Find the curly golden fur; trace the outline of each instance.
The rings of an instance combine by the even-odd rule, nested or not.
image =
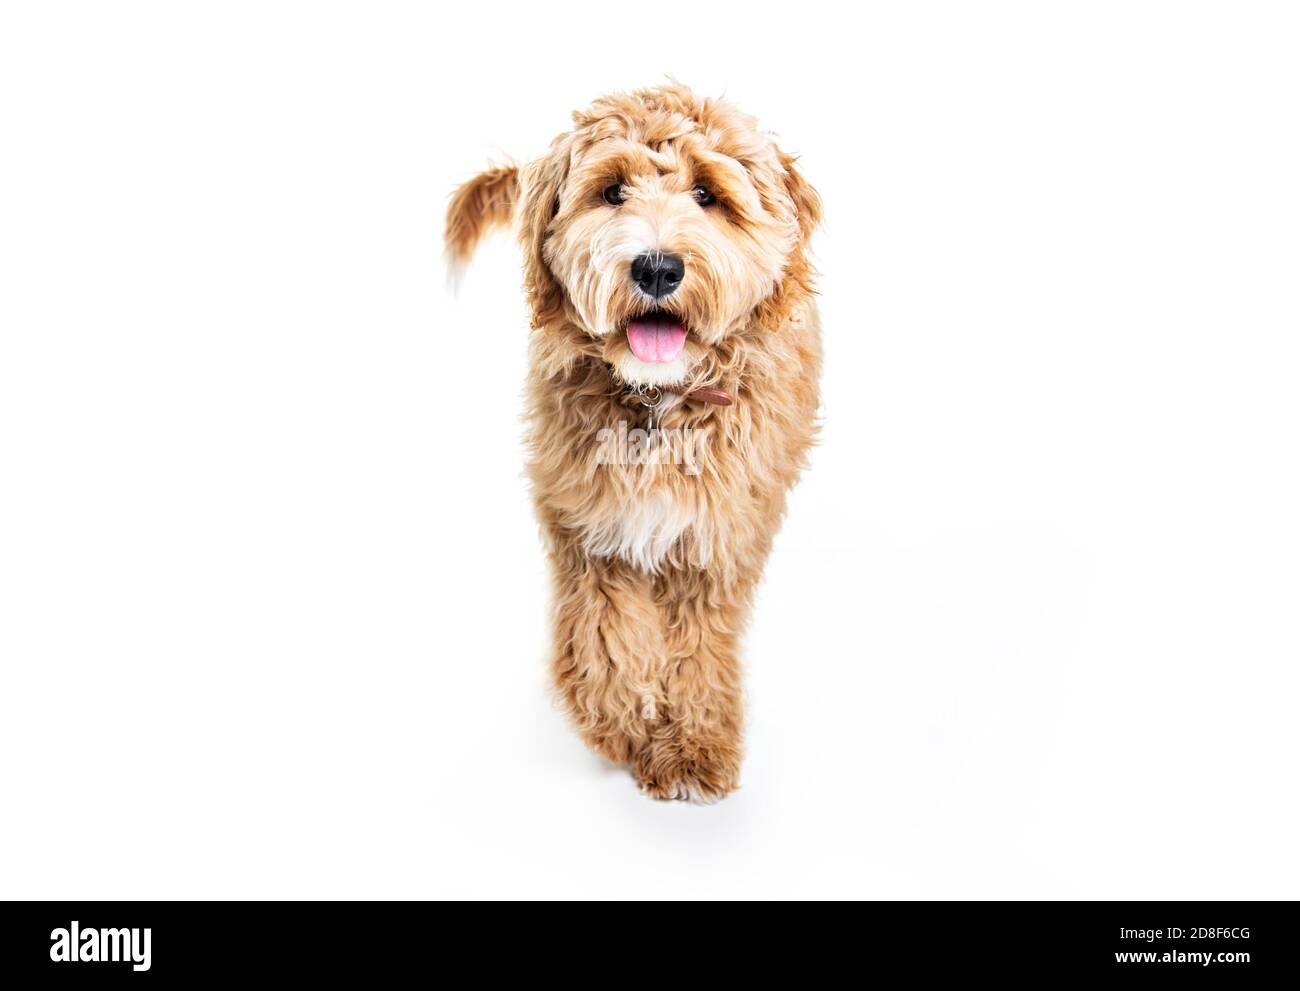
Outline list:
[[[816,431],[821,338],[807,245],[822,213],[819,198],[787,154],[738,109],[675,84],[602,98],[574,117],[574,129],[556,138],[547,154],[526,166],[495,168],[471,180],[454,193],[445,226],[449,258],[463,265],[488,229],[513,222],[524,250],[525,288],[533,317],[527,402],[532,490],[553,570],[555,593],[554,680],[558,694],[588,744],[611,761],[629,764],[643,789],[653,797],[715,800],[737,787],[742,753],[742,687],[738,648],[755,586]],[[621,464],[599,456],[598,437],[623,423],[644,424],[643,394],[654,385],[664,390],[656,427],[695,436],[700,456],[692,466],[664,456],[669,446],[648,444],[648,457]],[[631,350],[629,322],[657,310],[688,330],[680,354],[668,362],[643,361]],[[646,251],[684,258],[684,278],[664,299],[650,300],[628,270]],[[736,399],[731,406],[704,405],[682,397],[701,386],[724,390]]]

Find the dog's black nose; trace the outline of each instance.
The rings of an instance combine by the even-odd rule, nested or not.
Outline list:
[[[686,266],[679,255],[655,252],[640,254],[631,264],[631,277],[644,293],[656,300],[672,294],[679,286],[684,276]]]

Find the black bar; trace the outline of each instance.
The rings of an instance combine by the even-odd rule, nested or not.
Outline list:
[[[496,970],[506,965],[536,968],[536,980],[613,981],[683,973],[726,980],[729,972],[793,965],[812,975],[835,964],[866,980],[887,974],[980,979],[1007,977],[1078,978],[1146,984],[1154,979],[1238,984],[1295,979],[1294,902],[923,902],[806,904],[629,903],[617,905],[457,904],[408,902],[13,902],[0,905],[0,982],[16,988],[13,978],[48,983],[172,984],[179,979],[317,978],[371,983],[419,974],[441,981],[451,964]],[[74,922],[78,936],[76,959],[68,959]]]

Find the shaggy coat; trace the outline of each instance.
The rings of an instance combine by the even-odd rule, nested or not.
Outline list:
[[[487,170],[453,193],[445,237],[451,261],[462,266],[489,229],[513,223],[524,250],[525,289],[533,316],[527,394],[529,477],[555,581],[553,683],[585,742],[611,761],[629,764],[642,788],[653,797],[715,800],[737,787],[742,753],[743,706],[739,646],[755,587],[816,430],[821,341],[807,243],[822,214],[818,196],[772,139],[732,106],[671,85],[599,99],[536,162]],[[630,322],[654,311],[686,328],[685,346],[671,362],[643,361],[630,348]],[[684,258],[683,282],[667,299],[649,299],[628,270],[646,251]],[[657,387],[662,397],[653,414],[661,437],[689,437],[691,458],[683,461],[680,444],[643,443],[635,458],[609,457],[611,432],[643,429]],[[730,406],[699,402],[688,395],[701,387],[723,391],[735,400]]]

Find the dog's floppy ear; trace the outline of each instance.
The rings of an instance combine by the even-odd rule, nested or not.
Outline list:
[[[547,234],[559,208],[559,196],[569,170],[569,145],[567,134],[556,141],[548,155],[526,166],[521,174],[522,197],[520,216],[519,234],[525,254],[525,287],[532,305],[534,326],[539,326],[559,317],[563,310],[563,292],[545,259],[544,247]]]
[[[448,261],[454,271],[467,265],[481,239],[495,228],[507,226],[511,223],[519,197],[519,169],[513,165],[489,169],[460,186],[452,195],[447,211],[444,237]]]
[[[820,196],[794,165],[797,157],[778,150],[778,155],[784,171],[784,181],[787,192],[795,206],[800,232],[800,244],[805,247],[822,219],[822,205]]]

